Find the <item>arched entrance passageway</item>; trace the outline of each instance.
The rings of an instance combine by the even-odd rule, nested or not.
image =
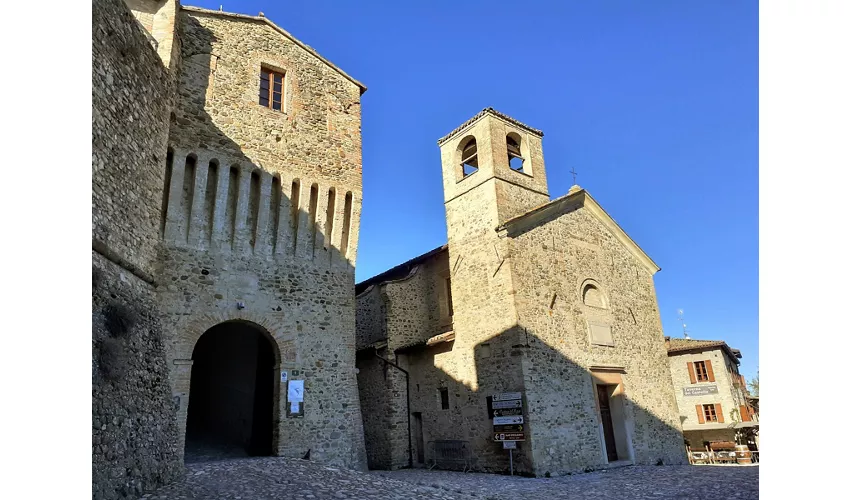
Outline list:
[[[244,456],[268,456],[274,453],[274,424],[277,401],[276,372],[279,356],[276,342],[264,329],[252,323],[232,321],[219,324],[206,331],[194,346],[186,430],[185,458],[187,462]]]

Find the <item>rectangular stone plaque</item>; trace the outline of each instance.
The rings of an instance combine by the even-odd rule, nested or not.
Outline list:
[[[704,395],[717,394],[718,390],[716,385],[711,385],[707,386],[685,387],[683,389],[683,396],[699,396]]]

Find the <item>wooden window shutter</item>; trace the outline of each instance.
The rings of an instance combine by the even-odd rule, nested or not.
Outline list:
[[[696,383],[696,378],[695,373],[694,366],[693,362],[688,362],[687,364],[688,368],[688,372],[690,377],[690,383],[692,384]]]
[[[709,360],[705,360],[705,364],[706,370],[709,380],[709,382],[715,382],[715,379],[712,367],[711,361]]]
[[[723,416],[721,404],[717,403],[719,404],[715,404],[715,409],[717,420],[720,423],[724,423],[724,416]]]
[[[701,425],[705,423],[705,419],[702,405],[697,404],[696,406],[696,410],[698,419],[698,421]]]
[[[751,421],[751,417],[750,415],[749,408],[745,405],[740,405],[739,409],[741,418],[743,422],[747,422]]]

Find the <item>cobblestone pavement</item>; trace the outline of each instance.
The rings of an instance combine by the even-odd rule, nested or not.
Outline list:
[[[548,479],[544,478],[529,478],[505,475],[435,471],[417,469],[388,472],[374,471],[369,473],[420,485],[427,485],[446,490],[461,491],[474,497],[492,500],[569,499],[607,499],[616,498],[644,500],[649,499],[691,499],[712,498],[735,499],[757,499],[759,495],[759,466],[696,466],[684,465],[680,466],[647,466],[625,467]]]
[[[495,500],[568,499],[606,499],[617,497],[628,499],[680,499],[699,498],[758,499],[759,467],[688,466],[628,467],[549,479],[475,473],[417,470],[360,472],[330,467],[303,460],[275,457],[188,463],[186,477],[143,498],[148,499],[386,499],[396,500],[417,499]]]

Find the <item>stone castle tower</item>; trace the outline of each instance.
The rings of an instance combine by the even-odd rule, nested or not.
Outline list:
[[[174,0],[96,0],[93,5],[93,264],[96,270],[93,352],[93,418],[109,422],[132,399],[146,402],[138,411],[152,417],[150,424],[157,449],[168,450],[169,457],[149,457],[119,429],[95,430],[94,481],[107,497],[116,481],[137,489],[168,481],[194,444],[230,446],[252,455],[281,455],[358,468],[366,467],[354,362],[355,303],[353,293],[362,191],[360,98],[366,87],[262,15],[250,16],[183,6]],[[123,379],[135,366],[110,370],[111,358],[125,359],[134,350],[144,353],[153,388],[134,385]],[[137,320],[125,338],[97,328],[115,308],[129,311]],[[123,471],[138,468],[144,477],[128,478]],[[303,384],[303,396],[287,390]]]

